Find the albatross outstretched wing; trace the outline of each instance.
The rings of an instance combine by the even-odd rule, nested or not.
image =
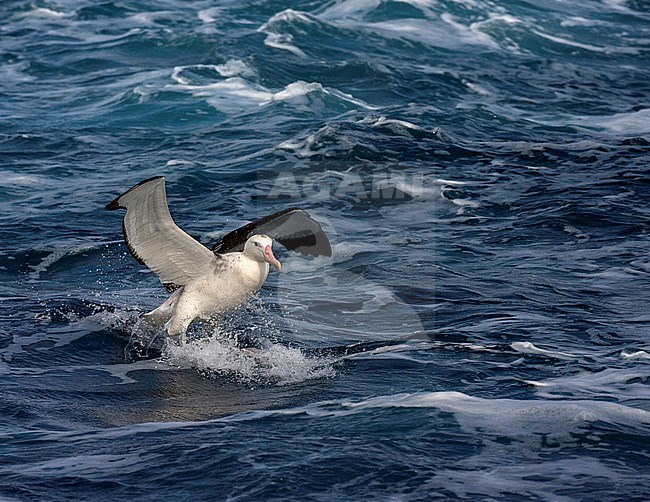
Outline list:
[[[312,219],[306,211],[298,208],[290,208],[267,216],[247,224],[223,236],[212,248],[214,252],[223,254],[230,252],[243,251],[246,240],[254,234],[265,234],[274,239],[286,248],[304,255],[317,256],[332,256],[332,249],[328,238],[318,222]]]
[[[167,205],[164,176],[160,176],[145,180],[122,194],[106,206],[106,210],[127,209],[122,222],[125,242],[133,257],[156,273],[165,287],[170,289],[187,284],[190,280],[203,276],[209,272],[216,255],[178,227],[172,219]]]

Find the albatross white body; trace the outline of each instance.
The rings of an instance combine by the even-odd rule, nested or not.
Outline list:
[[[269,262],[279,270],[281,266],[271,252],[272,239],[264,235],[255,235],[247,241],[244,251],[214,256],[208,273],[189,282],[177,290],[168,300],[155,310],[144,316],[147,321],[156,324],[165,324],[168,335],[173,336],[179,335],[183,336],[192,321],[198,318],[207,319],[215,319],[245,303],[251,296],[261,288],[269,273]]]
[[[123,231],[126,245],[134,258],[157,274],[164,286],[174,292],[162,305],[144,316],[151,324],[164,325],[169,336],[180,336],[182,344],[187,329],[193,320],[217,318],[247,301],[249,297],[261,288],[269,273],[269,264],[280,270],[281,266],[271,250],[274,239],[288,249],[309,256],[331,256],[331,245],[320,225],[301,209],[289,208],[254,221],[225,235],[210,250],[179,228],[172,219],[167,204],[164,177],[155,177],[141,182],[118,197],[106,206],[106,210],[127,209],[123,221]]]

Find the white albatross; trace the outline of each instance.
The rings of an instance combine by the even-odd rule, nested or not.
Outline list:
[[[180,344],[184,343],[186,330],[195,319],[217,319],[227,312],[245,303],[250,296],[260,289],[269,273],[269,264],[280,270],[281,265],[272,252],[273,239],[289,250],[312,256],[332,256],[331,245],[320,225],[301,209],[291,208],[263,217],[225,235],[210,250],[179,228],[172,219],[167,205],[164,176],[148,179],[136,185],[106,205],[106,210],[127,209],[122,222],[125,244],[134,258],[157,274],[165,288],[174,292],[164,303],[154,310],[144,315],[145,320],[155,325],[164,325],[169,336],[180,336]]]

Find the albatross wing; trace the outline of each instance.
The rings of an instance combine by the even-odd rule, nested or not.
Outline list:
[[[215,254],[179,228],[172,219],[167,205],[164,176],[159,176],[144,181],[133,187],[115,199],[106,206],[106,210],[127,209],[123,221],[123,231],[125,242],[130,252],[136,260],[156,273],[165,287],[171,289],[187,284],[191,280],[205,275],[210,272]]]
[[[332,256],[332,249],[328,238],[318,222],[311,218],[307,212],[298,208],[290,208],[267,216],[247,224],[223,236],[212,248],[215,253],[225,253],[243,251],[246,240],[254,234],[265,234],[274,239],[287,249],[304,255],[317,256]]]

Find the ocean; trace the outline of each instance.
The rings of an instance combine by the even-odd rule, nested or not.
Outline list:
[[[0,500],[497,500],[649,500],[650,494],[650,3],[644,0],[450,0],[158,1],[14,0],[0,5]],[[246,222],[289,207],[305,208],[322,226],[332,241],[333,257],[307,258],[274,246],[283,271],[271,273],[260,293],[218,325],[195,322],[184,347],[167,343],[162,333],[143,330],[140,316],[168,297],[155,275],[131,258],[122,238],[121,215],[104,209],[113,198],[146,178],[165,175],[171,214],[180,227],[207,246]]]

